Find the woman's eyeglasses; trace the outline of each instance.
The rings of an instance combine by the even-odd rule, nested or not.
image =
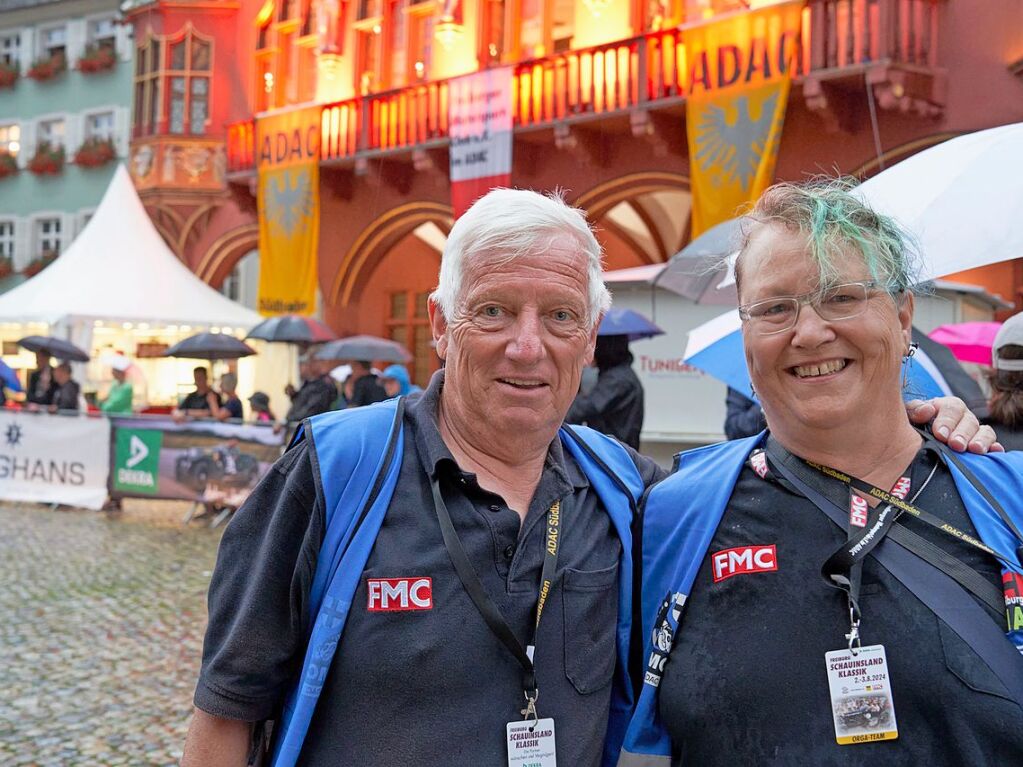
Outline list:
[[[877,288],[877,283],[871,280],[846,283],[830,287],[822,293],[817,291],[797,296],[783,296],[759,301],[739,307],[739,316],[761,335],[768,335],[787,331],[796,326],[801,306],[809,304],[821,318],[828,321],[840,321],[854,318],[863,313],[872,291]]]

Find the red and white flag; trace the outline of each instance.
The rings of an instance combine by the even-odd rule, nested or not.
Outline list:
[[[512,68],[506,67],[487,70],[455,79],[450,82],[449,101],[450,168],[451,200],[456,219],[478,199],[492,188],[510,185],[512,164]]]

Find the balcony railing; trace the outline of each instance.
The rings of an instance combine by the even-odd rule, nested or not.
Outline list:
[[[685,49],[681,30],[664,31],[581,50],[574,50],[515,65],[513,81],[513,126],[541,126],[589,115],[606,115],[685,99]],[[931,68],[937,67],[939,0],[810,0],[804,11],[796,78],[882,62]],[[421,84],[322,106],[322,160],[350,159],[361,153],[415,148],[448,138],[448,80]],[[254,124],[251,120],[228,127],[229,171],[242,172],[254,169]]]

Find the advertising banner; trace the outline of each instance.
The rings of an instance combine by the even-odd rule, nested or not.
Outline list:
[[[41,414],[10,410],[0,410],[0,499],[6,500],[64,504],[92,509],[100,509],[106,500],[109,460],[110,422],[106,418]]]
[[[258,118],[256,123],[260,262],[259,276],[258,311],[268,316],[290,313],[311,314],[315,309],[319,223],[319,162],[321,131],[320,124],[321,107],[311,107]]]
[[[742,204],[755,201],[772,181],[799,39],[803,2],[791,2],[733,15],[685,30],[687,102],[686,113],[691,182],[693,193],[692,234],[694,238],[714,225],[735,216]]]
[[[285,434],[274,434],[271,427],[198,421],[176,423],[169,419],[149,419],[126,417],[113,419],[113,443],[111,477],[112,494],[117,497],[132,496],[190,500],[234,506],[240,505],[276,459],[280,456]]]
[[[512,161],[512,71],[510,67],[487,70],[455,79],[450,82],[449,110],[451,200],[455,218],[459,217],[477,199],[495,187],[508,186],[511,179]]]

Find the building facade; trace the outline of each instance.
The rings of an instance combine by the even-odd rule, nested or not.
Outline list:
[[[501,65],[513,69],[513,186],[563,190],[568,200],[587,211],[607,252],[609,269],[664,262],[690,239],[690,160],[686,137],[685,27],[771,4],[733,0],[152,0],[125,10],[135,32],[136,57],[131,170],[160,231],[194,271],[214,285],[239,278],[235,266],[258,247],[255,140],[260,122],[302,105],[316,106],[312,122],[319,131],[319,288],[322,314],[339,334],[366,332],[403,341],[416,355],[414,378],[422,383],[434,365],[425,306],[453,214],[450,202],[448,103],[452,78]],[[802,28],[776,170],[779,179],[799,179],[815,173],[872,175],[887,165],[960,133],[1023,120],[1023,0],[808,0],[802,10]],[[1023,269],[1015,261],[964,276],[1018,305],[1023,297]],[[173,52],[183,45],[191,52],[187,60]]]
[[[128,156],[133,52],[130,27],[119,22],[118,0],[0,0],[0,276],[30,275],[58,256],[84,227],[106,189],[118,161]]]

